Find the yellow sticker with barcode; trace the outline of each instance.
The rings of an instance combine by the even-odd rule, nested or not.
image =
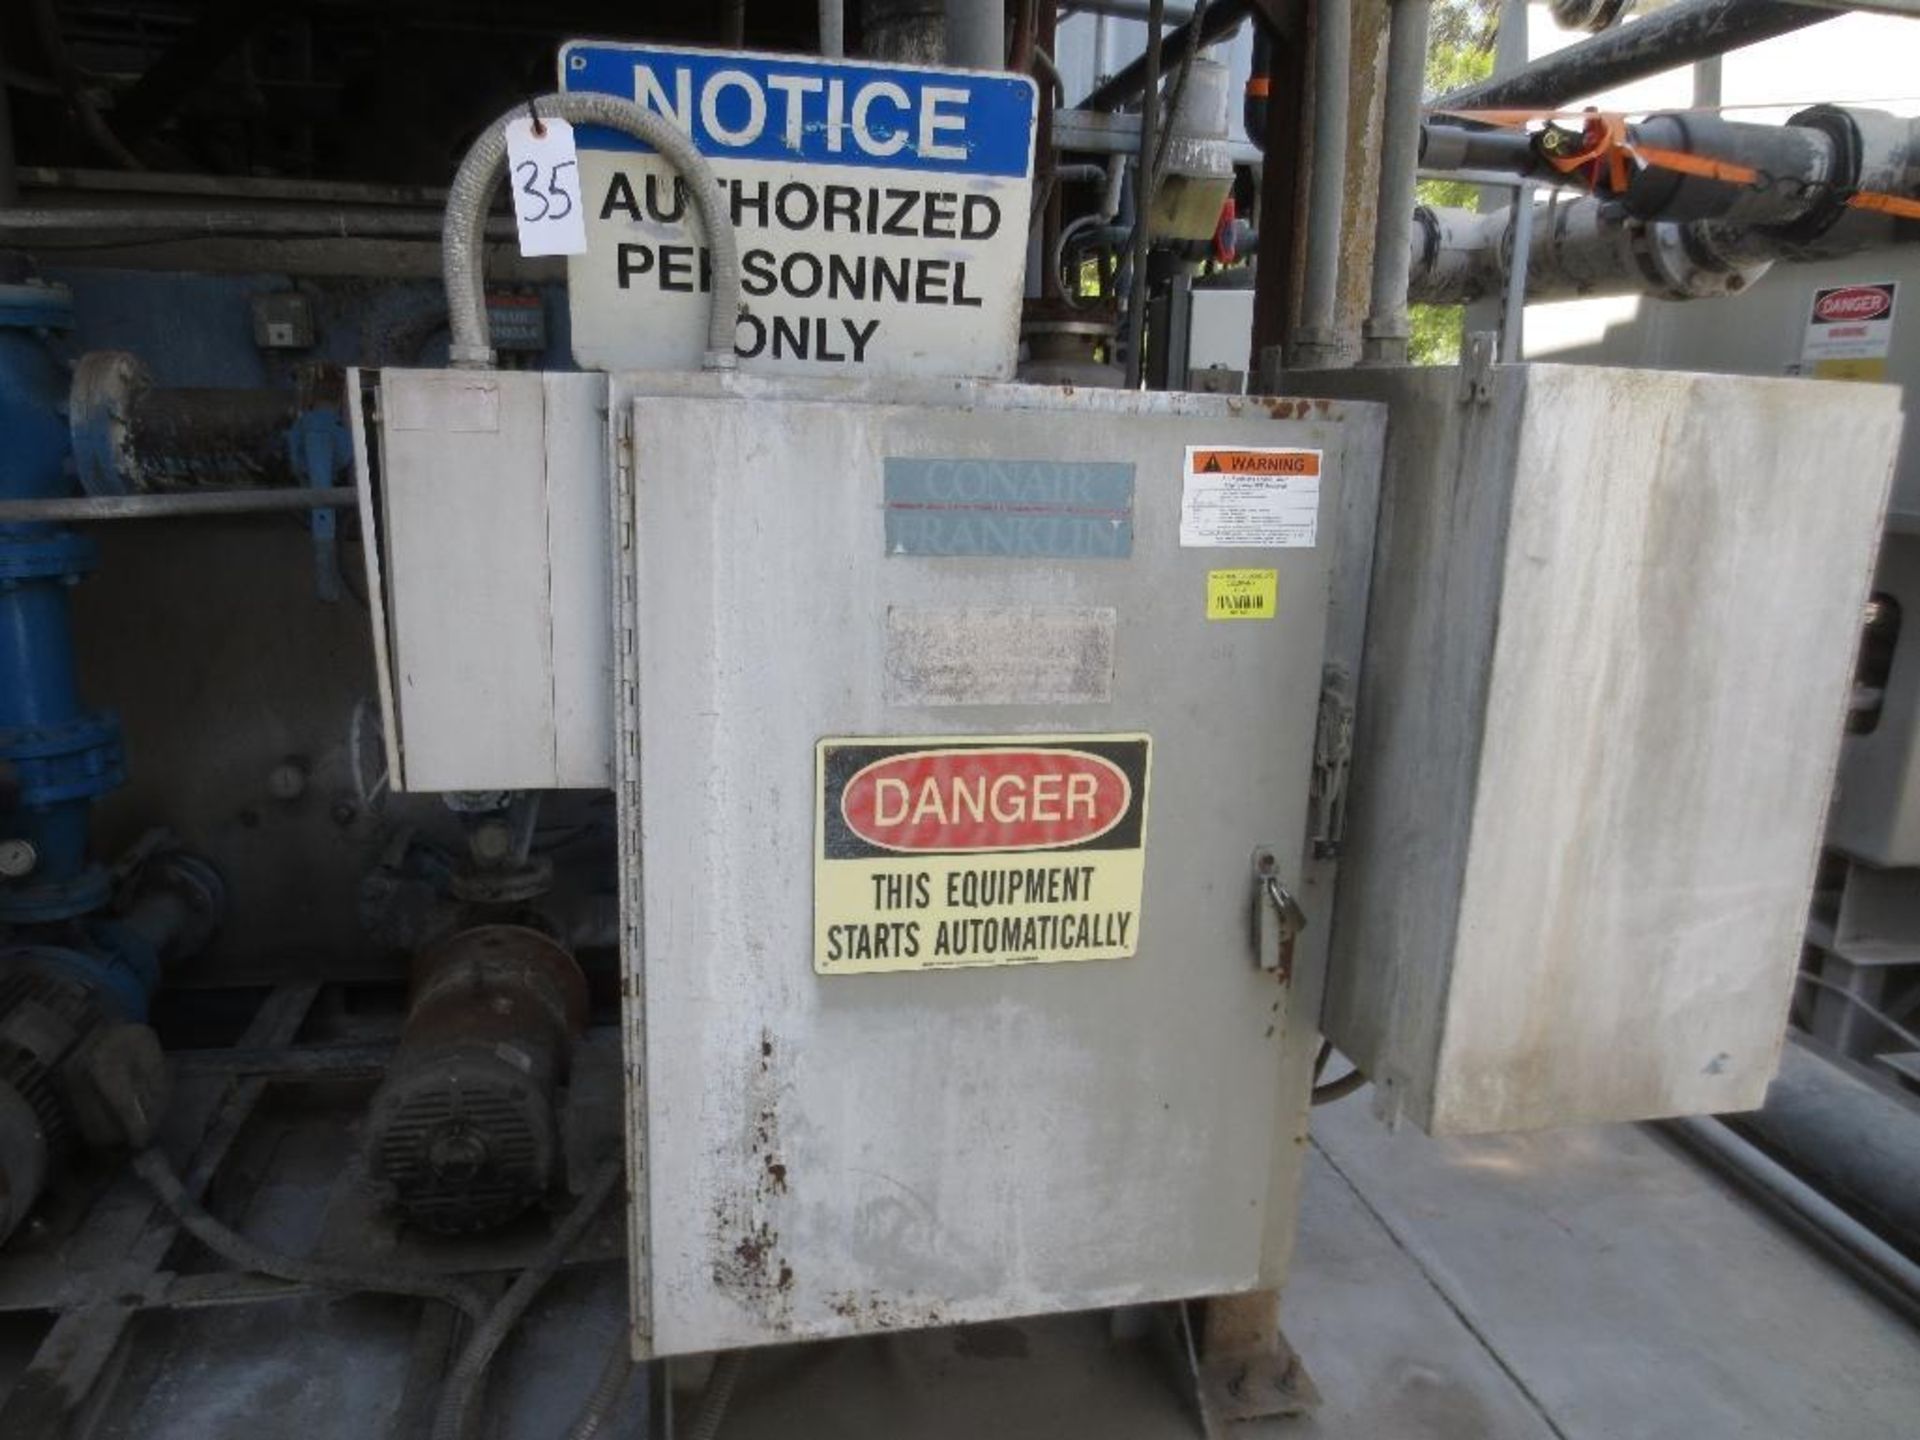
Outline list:
[[[1225,569],[1208,571],[1206,615],[1209,620],[1270,619],[1277,614],[1277,571],[1272,569]]]

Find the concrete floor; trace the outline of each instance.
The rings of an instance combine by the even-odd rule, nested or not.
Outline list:
[[[1244,1440],[1749,1440],[1861,1440],[1920,1435],[1920,1333],[1906,1327],[1710,1174],[1643,1128],[1611,1127],[1458,1143],[1386,1132],[1358,1096],[1319,1112],[1285,1328],[1325,1397],[1316,1417],[1247,1427]],[[1189,1440],[1200,1433],[1172,1366],[1147,1344],[1115,1344],[1106,1316],[1091,1315],[754,1352],[742,1374],[719,1440]],[[407,1301],[309,1299],[143,1320],[95,1434],[103,1440],[238,1440],[267,1432],[322,1439],[393,1434],[417,1328]],[[547,1440],[562,1433],[621,1324],[625,1295],[618,1265],[570,1272],[544,1295],[500,1358],[490,1409],[493,1440]],[[635,1435],[631,1418],[602,1433]]]
[[[1326,1401],[1315,1418],[1247,1428],[1246,1440],[1756,1440],[1871,1440],[1920,1435],[1920,1337],[1708,1173],[1641,1127],[1608,1127],[1461,1143],[1385,1131],[1359,1096],[1320,1113],[1285,1327]],[[763,1352],[743,1372],[722,1440],[901,1440],[1190,1438],[1198,1432],[1169,1372],[1137,1350],[1114,1346],[1097,1316]]]

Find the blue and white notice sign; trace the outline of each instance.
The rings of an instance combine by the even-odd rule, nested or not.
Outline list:
[[[686,131],[715,170],[739,237],[745,310],[735,330],[742,369],[784,374],[906,374],[1010,378],[1015,365],[1031,199],[1037,90],[1025,76],[595,42],[571,42],[560,53],[561,88],[630,98]],[[704,349],[710,261],[696,212],[672,169],[648,146],[620,132],[583,125],[577,132],[589,249],[568,261],[574,353],[578,364],[604,370],[696,368]]]

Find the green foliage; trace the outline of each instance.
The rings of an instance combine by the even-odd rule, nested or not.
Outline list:
[[[1486,78],[1492,70],[1500,0],[1435,0],[1432,10],[1426,72],[1426,92],[1432,97]],[[1411,306],[1409,356],[1415,364],[1452,364],[1458,361],[1463,322],[1462,306]],[[1478,188],[1459,181],[1422,181],[1417,188],[1418,201],[1423,205],[1477,208]]]

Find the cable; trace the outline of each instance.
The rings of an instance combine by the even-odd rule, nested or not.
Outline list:
[[[734,1350],[720,1356],[701,1397],[699,1407],[687,1433],[687,1440],[715,1440],[722,1424],[734,1390],[745,1363],[746,1351]]]
[[[325,1289],[415,1296],[445,1302],[476,1322],[487,1312],[487,1299],[477,1288],[456,1279],[382,1267],[364,1267],[289,1256],[265,1249],[217,1220],[190,1195],[162,1151],[152,1146],[134,1155],[133,1168],[182,1228],[215,1253],[239,1268]]]
[[[1335,1048],[1330,1040],[1323,1040],[1313,1065],[1312,1076],[1314,1083],[1311,1093],[1311,1105],[1317,1106],[1336,1102],[1365,1085],[1366,1077],[1357,1065],[1346,1074],[1330,1082],[1320,1083],[1320,1078]]]
[[[1920,1035],[1900,1024],[1884,1012],[1854,993],[1835,983],[1803,970],[1797,972],[1797,980],[1838,995],[1867,1014],[1888,1031],[1916,1050],[1920,1050]]]
[[[446,1382],[432,1427],[432,1440],[461,1440],[493,1356],[541,1289],[552,1278],[620,1184],[624,1171],[624,1158],[617,1155],[604,1164],[577,1205],[565,1218],[535,1261],[523,1270],[473,1333]]]
[[[1356,1066],[1340,1078],[1314,1086],[1311,1096],[1311,1105],[1318,1106],[1333,1103],[1355,1092],[1367,1083],[1367,1076]]]
[[[630,1382],[635,1366],[631,1352],[630,1337],[623,1322],[615,1336],[599,1377],[586,1402],[567,1433],[567,1440],[591,1440],[602,1429]]]
[[[1169,92],[1165,122],[1158,137],[1151,174],[1147,187],[1147,199],[1149,207],[1163,183],[1175,126],[1194,58],[1201,46],[1189,45],[1181,57]],[[1199,0],[1190,19],[1197,35],[1204,20],[1210,0]]]

